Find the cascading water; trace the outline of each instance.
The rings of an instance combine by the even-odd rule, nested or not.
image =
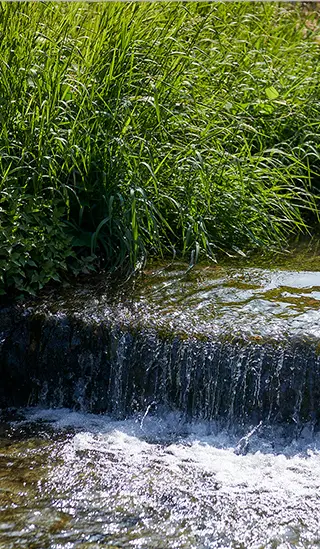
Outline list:
[[[294,423],[309,422],[316,426],[319,419],[320,375],[319,334],[320,310],[315,283],[320,280],[318,273],[275,273],[259,270],[247,270],[240,275],[232,272],[222,277],[220,272],[200,272],[200,278],[185,280],[177,270],[159,280],[148,279],[131,291],[133,299],[92,295],[92,291],[73,298],[73,305],[61,299],[58,303],[49,302],[42,310],[31,308],[19,312],[13,311],[3,333],[0,355],[0,371],[2,382],[0,390],[0,405],[7,406],[34,404],[57,407],[74,407],[83,411],[112,413],[115,417],[122,418],[135,411],[143,411],[148,407],[182,411],[188,419],[219,419],[231,425],[235,420],[257,423],[264,421]]]
[[[0,549],[95,549],[103,547],[176,548],[265,548],[319,547],[320,405],[320,272],[269,271],[264,269],[199,269],[186,274],[176,264],[170,269],[145,278],[116,292],[101,284],[98,288],[84,287],[43,304],[3,309],[0,314],[0,406],[4,407],[0,420]],[[26,407],[14,412],[10,406]]]

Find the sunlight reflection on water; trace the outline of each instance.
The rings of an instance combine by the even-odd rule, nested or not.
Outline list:
[[[32,548],[77,549],[105,547],[173,548],[302,547],[317,547],[320,542],[319,522],[320,518],[320,439],[305,432],[301,439],[287,439],[284,431],[257,431],[247,434],[249,445],[242,454],[238,450],[247,433],[219,431],[214,424],[203,422],[186,425],[178,414],[168,414],[161,417],[141,416],[123,421],[115,421],[107,417],[76,413],[68,410],[38,410],[25,411],[27,420],[12,422],[1,450],[0,549]]]

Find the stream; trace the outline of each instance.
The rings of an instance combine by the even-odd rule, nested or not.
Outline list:
[[[315,548],[320,546],[320,266],[318,250],[310,249],[274,265],[201,265],[189,270],[184,264],[156,265],[141,276],[117,285],[104,276],[47,294],[43,300],[0,308],[0,549],[88,549],[115,548],[168,549],[263,549]]]

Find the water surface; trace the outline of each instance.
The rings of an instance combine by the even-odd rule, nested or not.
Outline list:
[[[41,307],[46,310],[35,335],[31,329],[29,359],[34,351],[41,362],[41,372],[35,367],[33,374],[38,386],[38,401],[59,407],[67,390],[79,409],[86,410],[102,400],[104,409],[113,410],[114,417],[60,409],[33,408],[2,412],[0,418],[0,549],[90,549],[113,548],[170,549],[268,549],[315,548],[320,546],[320,432],[315,432],[319,407],[320,263],[316,250],[279,261],[276,268],[265,263],[234,265],[199,265],[190,270],[182,263],[155,266],[138,277],[112,287],[103,277],[50,297]],[[60,367],[54,356],[74,356],[74,370],[53,375]],[[110,387],[103,389],[103,372],[109,372]],[[41,374],[50,361],[50,367],[43,380]],[[169,407],[179,409],[181,413],[167,411]],[[56,349],[58,339],[62,350],[60,355]]]
[[[169,263],[156,264],[126,281],[112,281],[104,275],[94,278],[93,282],[78,285],[48,299],[44,305],[51,312],[65,314],[73,314],[84,320],[100,322],[104,320],[114,324],[136,329],[154,329],[165,334],[211,338],[216,338],[224,335],[250,337],[283,338],[298,335],[314,338],[320,337],[320,245],[313,244],[308,247],[273,257],[273,261],[261,258],[216,264],[199,264],[190,269],[186,263],[176,261]]]
[[[289,438],[283,430],[272,431],[267,427],[235,429],[229,433],[217,429],[214,423],[203,422],[186,424],[178,414],[165,414],[159,417],[142,415],[123,421],[115,421],[108,417],[75,413],[68,410],[25,410],[15,422],[1,422],[0,473],[0,549],[88,549],[136,547],[145,549],[190,548],[295,548],[318,547],[320,543],[320,441],[307,426],[298,438]]]

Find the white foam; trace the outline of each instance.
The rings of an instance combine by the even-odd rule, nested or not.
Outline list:
[[[223,548],[241,546],[250,548],[271,547],[293,548],[318,547],[320,516],[320,446],[318,437],[305,436],[298,440],[287,441],[274,431],[264,434],[260,428],[249,430],[242,440],[250,441],[245,454],[239,454],[239,434],[226,432],[204,422],[188,425],[183,422],[179,414],[165,414],[161,417],[141,416],[121,421],[114,420],[107,416],[76,413],[69,410],[39,410],[27,410],[26,421],[49,422],[58,429],[76,430],[67,437],[60,451],[60,464],[53,466],[49,473],[48,485],[54,490],[56,508],[73,516],[83,516],[81,527],[85,532],[87,515],[99,525],[104,524],[106,514],[114,518],[103,528],[104,535],[123,535],[123,516],[136,517],[137,523],[130,535],[137,547],[200,548]]]
[[[304,439],[285,442],[281,439],[270,441],[270,433],[268,438],[253,434],[251,447],[242,455],[236,452],[240,436],[222,430],[214,434],[210,434],[210,424],[203,422],[185,424],[178,413],[167,414],[160,417],[151,416],[145,417],[138,416],[134,418],[118,421],[107,416],[76,412],[66,409],[49,410],[31,409],[26,412],[26,421],[36,421],[49,422],[57,429],[66,429],[71,428],[76,430],[72,443],[76,450],[92,450],[103,453],[112,450],[122,452],[131,458],[147,452],[159,456],[159,447],[165,459],[188,462],[198,469],[212,473],[227,488],[247,487],[251,489],[271,490],[303,495],[320,490],[320,440],[318,435],[306,443]],[[276,453],[271,449],[276,446]],[[274,430],[274,436],[278,436]]]

